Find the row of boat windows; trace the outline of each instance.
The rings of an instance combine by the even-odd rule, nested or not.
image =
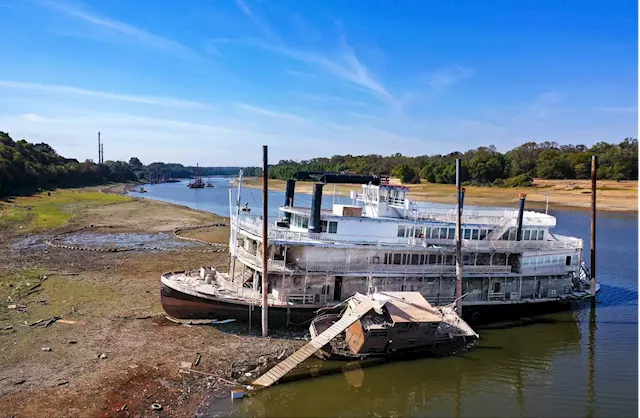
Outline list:
[[[390,253],[384,255],[383,264],[394,265],[426,265],[430,264],[435,265],[455,265],[455,255],[427,254],[420,254]],[[463,264],[473,264],[474,258],[467,254],[463,254]]]
[[[522,240],[544,240],[544,229],[523,229],[522,234]],[[517,228],[509,228],[509,230],[505,232],[501,238],[503,240],[510,240],[515,241],[517,238]]]
[[[292,226],[300,228],[307,229],[309,224],[309,217],[297,214],[292,214],[291,220],[290,222]],[[334,221],[327,221],[321,220],[321,228],[322,232],[333,233],[337,233],[338,222]]]
[[[413,226],[399,225],[397,236],[402,237],[428,238],[433,239],[455,239],[455,228],[445,227],[435,227]],[[462,237],[466,240],[482,240],[493,231],[492,229],[476,228],[462,228]],[[544,240],[544,230],[540,229],[523,229],[522,240]],[[505,240],[516,240],[517,236],[517,228],[509,228],[500,239]]]
[[[524,258],[522,263],[523,267],[527,267],[539,265],[561,265],[563,264],[569,266],[571,265],[572,257],[570,256],[556,256],[544,256],[532,257]]]
[[[399,225],[397,237],[411,237],[420,238],[443,239],[455,239],[455,228],[449,227],[437,227],[411,226]],[[481,240],[491,233],[492,229],[468,228],[462,228],[463,239]]]

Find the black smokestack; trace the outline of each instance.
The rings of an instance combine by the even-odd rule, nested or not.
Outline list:
[[[313,190],[311,206],[311,214],[308,229],[309,232],[313,233],[317,233],[321,232],[321,210],[322,200],[323,184],[319,183],[315,183],[313,186]]]
[[[295,186],[296,180],[290,179],[286,181],[285,200],[284,207],[292,207],[294,203]],[[284,212],[283,222],[284,221],[289,224],[291,216],[291,212]]]
[[[525,205],[526,194],[524,193],[520,193],[520,203],[518,215],[517,226],[517,231],[516,240],[521,242],[522,238],[523,218],[523,217]]]

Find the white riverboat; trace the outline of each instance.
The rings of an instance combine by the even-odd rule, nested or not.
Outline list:
[[[289,180],[279,218],[268,220],[268,297],[271,323],[298,324],[307,323],[321,308],[334,305],[358,293],[409,291],[420,292],[432,306],[448,305],[456,300],[456,206],[431,207],[409,200],[407,187],[391,184],[377,176],[324,173],[301,173],[297,179],[315,180],[311,207],[295,206],[295,180]],[[508,313],[562,307],[574,300],[591,297],[590,284],[582,262],[583,243],[581,239],[554,233],[556,218],[546,214],[524,210],[524,195],[518,209],[481,207],[462,211],[462,231],[463,317],[476,320],[492,312],[503,318]],[[240,178],[237,205],[232,205],[229,273],[221,273],[213,269],[200,275],[181,272],[163,274],[163,305],[169,314],[178,317],[203,317],[248,319],[249,313],[258,321],[260,315],[262,271],[262,218],[258,210],[239,210],[242,183]],[[351,192],[349,204],[333,204],[331,209],[322,209],[323,185],[332,183],[360,183],[362,188]]]

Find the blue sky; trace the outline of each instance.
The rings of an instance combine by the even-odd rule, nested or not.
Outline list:
[[[99,0],[83,2],[62,0],[0,0],[0,129],[19,139],[50,143],[60,154],[82,160],[96,157],[97,130],[102,132],[107,160],[138,156],[143,162],[164,161],[206,165],[261,165],[261,144],[270,146],[270,161],[348,154],[433,154],[493,145],[503,152],[526,141],[592,144],[599,141],[617,142],[638,132],[638,4],[634,1],[510,1],[238,0]]]

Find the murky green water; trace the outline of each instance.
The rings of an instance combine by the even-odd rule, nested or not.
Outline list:
[[[210,415],[318,417],[323,416],[459,416],[463,417],[500,416],[530,416],[563,417],[575,416],[626,417],[638,415],[638,232],[637,215],[625,216],[599,213],[597,253],[598,257],[597,277],[601,287],[595,311],[591,311],[588,304],[575,310],[542,317],[531,325],[500,329],[478,329],[481,338],[475,350],[453,357],[399,362],[302,381],[280,384],[239,401],[222,400],[212,405],[203,405],[201,412],[205,417]],[[585,211],[551,211],[558,221],[556,232],[585,239],[585,254],[589,254],[589,214]],[[224,209],[221,192],[221,199],[214,203]],[[177,198],[182,205],[190,203]]]

